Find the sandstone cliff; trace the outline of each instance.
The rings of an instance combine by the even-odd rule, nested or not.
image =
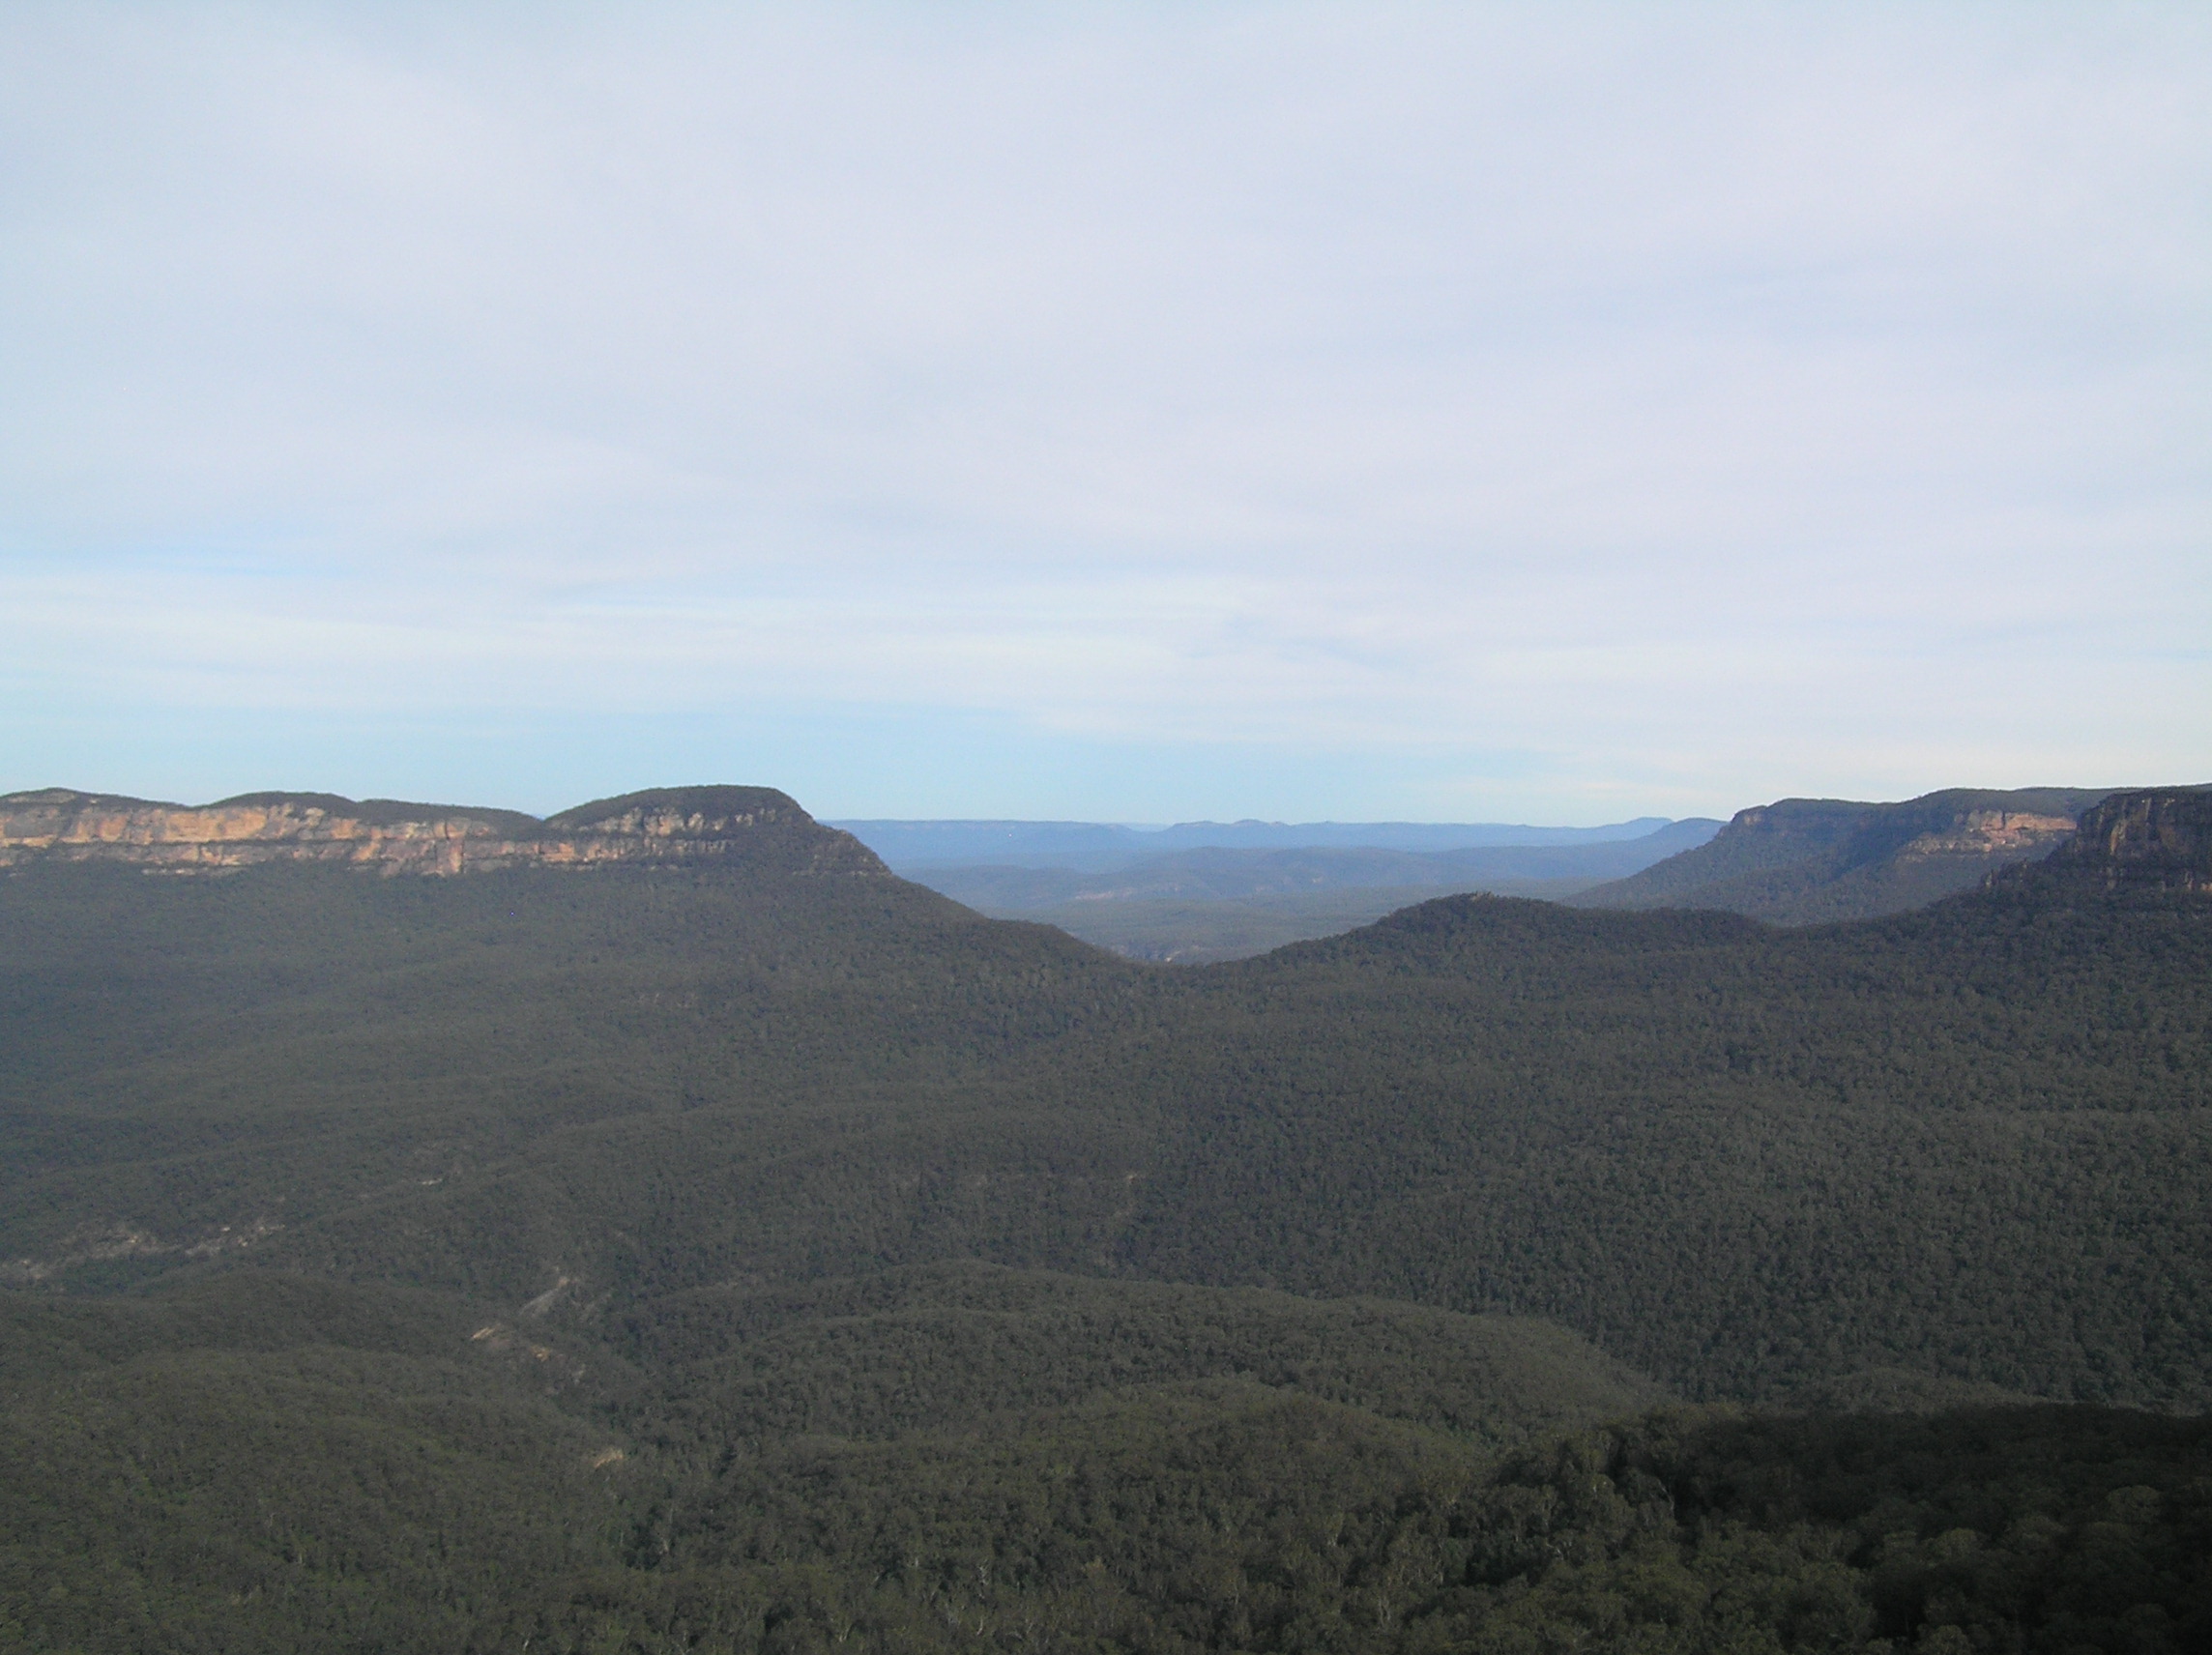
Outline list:
[[[2212,892],[2212,790],[2194,788],[2137,791],[2111,795],[2081,815],[2076,834],[2051,857],[2043,871],[2051,879],[2091,883],[2107,889],[2164,889]]]
[[[320,862],[357,866],[387,874],[452,875],[524,866],[575,868],[623,863],[678,864],[742,862],[793,873],[890,877],[882,863],[851,835],[820,826],[789,797],[771,788],[702,787],[648,791],[597,801],[540,820],[518,812],[381,800],[358,801],[331,795],[261,793],[192,806],[55,789],[0,796],[0,869],[44,862],[107,862],[179,874],[216,872],[269,862]]]
[[[2077,817],[2105,795],[2099,790],[2032,789],[2008,792],[1949,790],[1896,803],[1792,798],[1740,811],[1712,841],[1570,900],[1592,907],[1691,907],[1726,909],[1776,923],[1796,924],[1865,917],[1912,908],[1978,886],[1996,868],[2044,857],[2072,836]]]

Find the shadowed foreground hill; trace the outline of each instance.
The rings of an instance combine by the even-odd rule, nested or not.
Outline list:
[[[112,1649],[467,1648],[635,1638],[655,1648],[748,1626],[747,1648],[775,1621],[880,1599],[870,1615],[920,1622],[927,1646],[975,1647],[932,1607],[948,1591],[1036,1612],[1067,1587],[1100,1588],[1140,1634],[1157,1612],[1148,1582],[1188,1568],[1193,1543],[1236,1558],[1275,1546],[1314,1496],[1388,1502],[1414,1478],[1472,1475],[1485,1452],[1645,1407],[1657,1393],[1558,1328],[1371,1302],[1326,1305],[1272,1294],[1025,1275],[971,1264],[900,1272],[765,1296],[707,1292],[625,1313],[626,1359],[520,1317],[437,1295],[242,1272],[135,1299],[86,1302],[0,1295],[0,1627],[14,1647]],[[1116,1557],[1110,1580],[1086,1573],[1098,1551]]]
[[[972,1270],[919,1272],[639,1320],[631,1367],[495,1321],[468,1334],[469,1308],[427,1296],[244,1274],[123,1304],[1,1299],[0,1636],[36,1650],[816,1651],[827,1649],[1381,1652],[1602,1646],[1739,1650],[2113,1649],[2182,1655],[2212,1633],[2212,1427],[2090,1408],[1975,1408],[1906,1417],[1658,1409],[1595,1430],[1571,1415],[1634,1394],[1597,1386],[1537,1406],[1561,1433],[1529,1440],[1529,1385],[1577,1383],[1574,1343],[1536,1330],[1378,1304],[1345,1306]],[[1005,1360],[1014,1382],[996,1408],[947,1364],[919,1364],[915,1391],[878,1385],[950,1319],[999,1335],[973,1345],[975,1371]],[[1471,1397],[1491,1430],[1471,1437],[1458,1409]]]
[[[885,873],[800,814],[697,854],[497,864],[399,879],[299,857],[172,878],[121,858],[35,857],[0,884],[0,1641],[58,1649],[1200,1649],[1867,1648],[2196,1648],[2204,1623],[2203,1426],[2083,1408],[1952,1411],[1922,1426],[1663,1413],[1590,1436],[1667,1387],[1703,1400],[1862,1398],[1913,1407],[1998,1391],[2166,1408],[2203,1408],[2212,1363],[2212,831],[2193,798],[2111,800],[2062,858],[1911,914],[1782,933],[1717,912],[1606,913],[1461,896],[1240,965],[1181,972],[1119,961],[1044,927],[991,921]],[[626,805],[582,826],[636,838]]]

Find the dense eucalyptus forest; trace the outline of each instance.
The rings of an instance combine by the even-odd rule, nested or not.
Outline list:
[[[1596,912],[1483,895],[1431,901],[1347,935],[1199,970],[1117,959],[1044,926],[984,919],[800,823],[758,850],[698,865],[521,866],[443,879],[283,862],[182,878],[93,861],[19,866],[0,886],[0,1644],[57,1650],[2187,1650],[2212,1639],[2212,897],[2058,857],[1906,914],[1790,930],[1713,911]]]

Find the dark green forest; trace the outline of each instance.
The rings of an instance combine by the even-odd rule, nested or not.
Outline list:
[[[281,863],[189,879],[92,863],[28,867],[0,882],[0,1378],[6,1394],[0,1644],[82,1651],[343,1649],[2188,1650],[2207,1642],[2212,1364],[2212,900],[2041,872],[1878,920],[1785,930],[1710,912],[1600,913],[1480,895],[1423,903],[1357,932],[1202,970],[1121,960],[1041,925],[991,921],[899,880],[731,859],[713,866],[513,870],[434,881]]]
[[[2212,1425],[2098,1408],[1969,1403],[1912,1413],[1652,1406],[1650,1389],[1556,1328],[1368,1301],[1356,1303],[948,1266],[773,1295],[721,1295],[628,1319],[625,1360],[590,1339],[471,1320],[442,1296],[243,1272],[122,1299],[7,1298],[0,1631],[12,1646],[70,1650],[2195,1650],[2212,1628]]]

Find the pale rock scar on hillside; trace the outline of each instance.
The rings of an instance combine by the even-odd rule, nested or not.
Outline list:
[[[1968,811],[1947,830],[1926,833],[1912,840],[1898,853],[1900,859],[1914,859],[1946,855],[1986,856],[2053,846],[2074,834],[2075,821],[2064,817],[1995,810]]]

